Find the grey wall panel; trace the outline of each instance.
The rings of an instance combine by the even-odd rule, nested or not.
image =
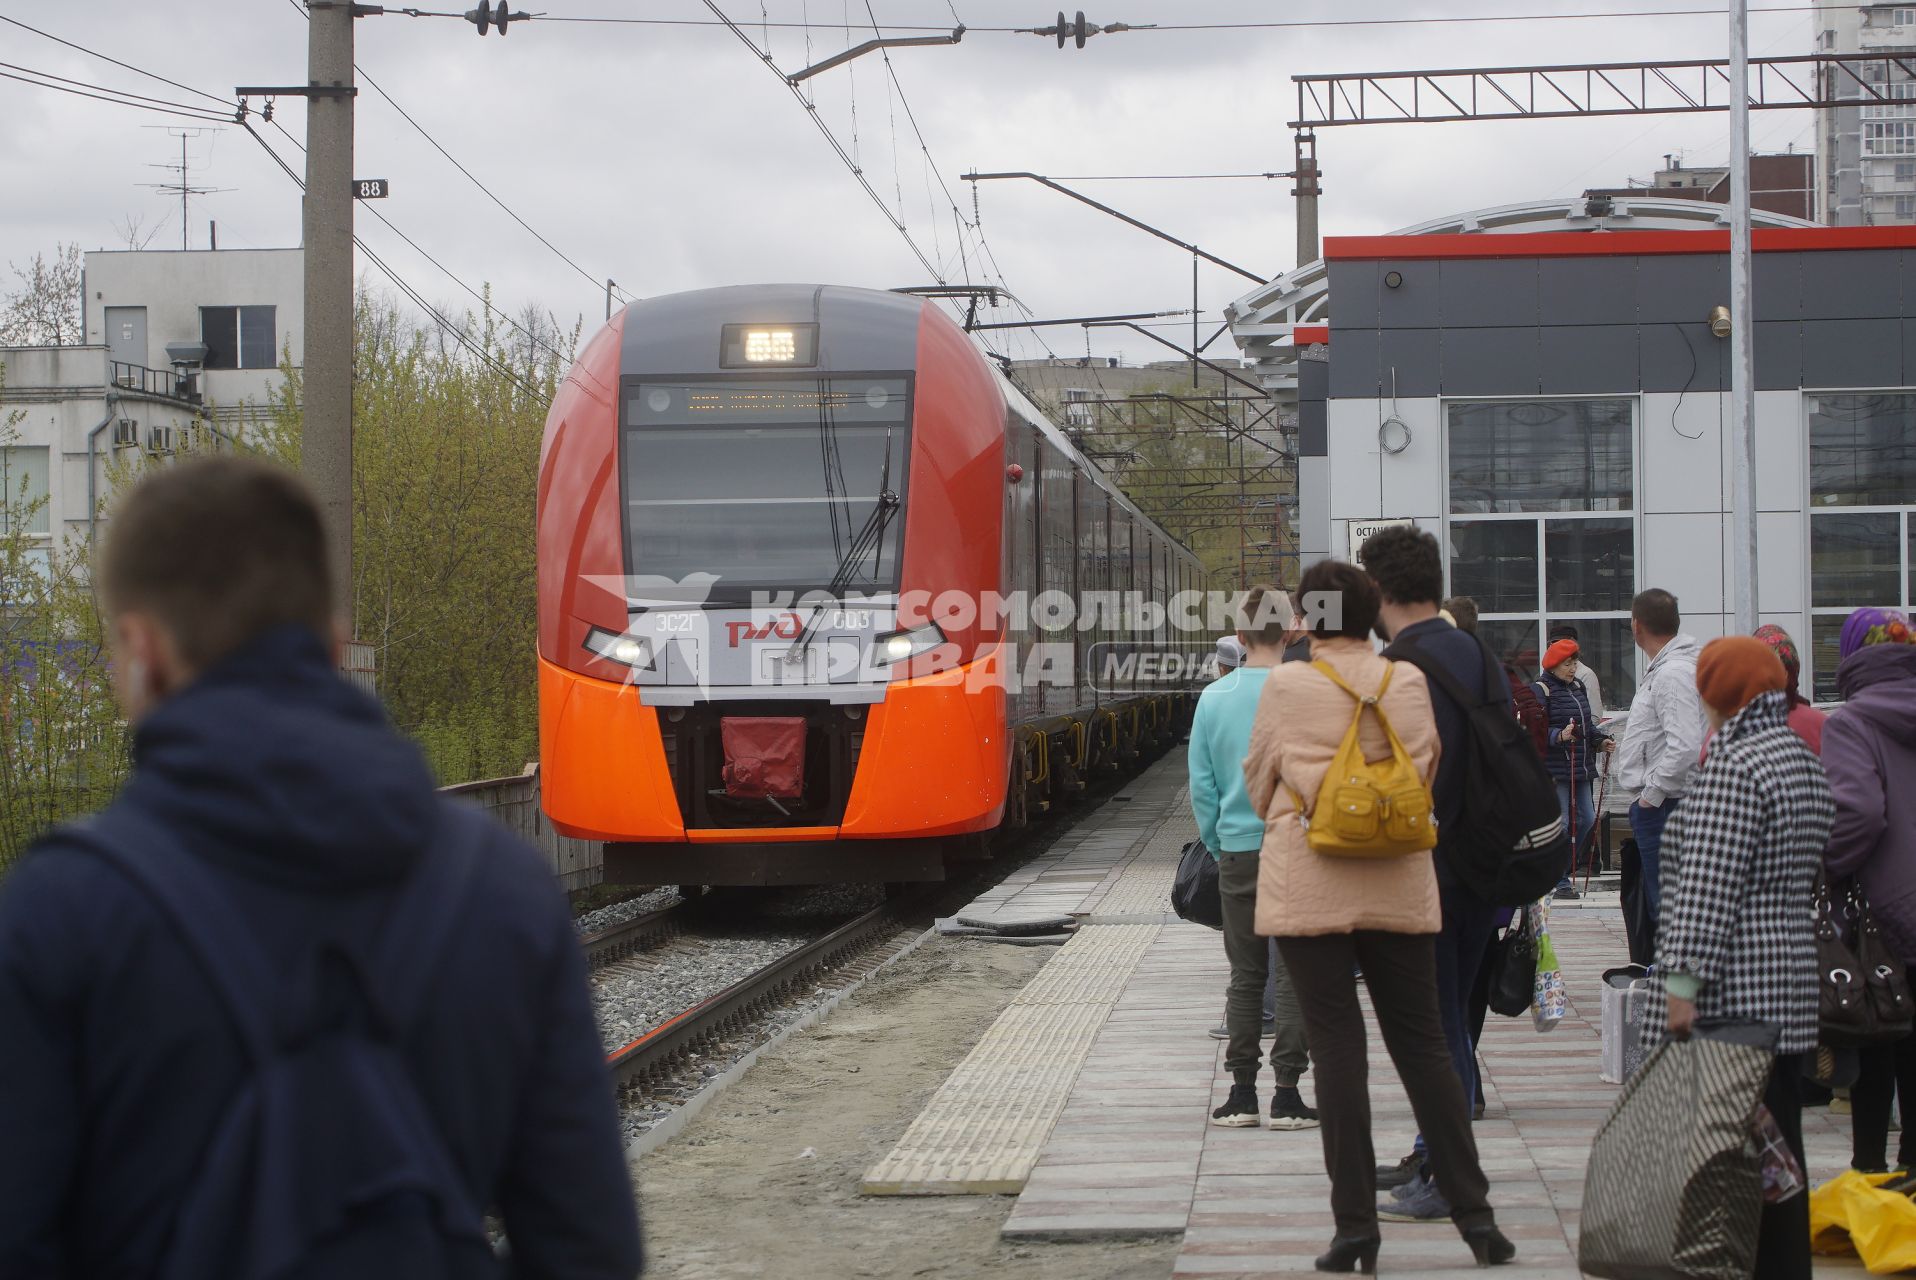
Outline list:
[[[1905,387],[1916,385],[1916,318],[1909,318],[1901,321],[1903,359],[1902,364],[1902,375],[1896,385]]]
[[[1329,363],[1327,359],[1313,357],[1301,351],[1296,363],[1298,382],[1298,397],[1300,404],[1312,401],[1322,402],[1328,394],[1329,378]]]
[[[1539,260],[1529,259],[1455,259],[1440,263],[1442,322],[1446,330],[1461,327],[1510,327],[1534,325],[1538,322]]]
[[[1577,326],[1547,325],[1539,328],[1541,389],[1544,394],[1634,394],[1639,388],[1638,330],[1634,324]]]
[[[1380,394],[1404,396],[1436,396],[1441,393],[1441,355],[1443,331],[1436,329],[1384,329],[1378,333],[1379,343],[1377,360]]]
[[[1754,361],[1757,389],[1762,390],[1782,390],[1798,388],[1802,385],[1802,325],[1797,322],[1757,322],[1754,347]]]
[[[1543,325],[1609,325],[1634,323],[1636,316],[1636,272],[1639,262],[1635,258],[1605,255],[1596,257],[1543,259],[1539,267],[1540,320]]]
[[[1763,252],[1754,254],[1752,273],[1753,299],[1759,321],[1782,321],[1796,319],[1803,315],[1803,291],[1804,261],[1806,256],[1823,257],[1823,252],[1812,255],[1783,252]],[[1727,291],[1704,307],[1705,314],[1715,305],[1730,305]]]
[[[1442,334],[1443,377],[1442,394],[1449,396],[1483,396],[1536,394],[1541,391],[1539,329],[1527,328],[1449,328]]]
[[[1378,323],[1377,281],[1380,269],[1375,261],[1355,261],[1333,260],[1328,265],[1329,294],[1334,301],[1332,320],[1333,327],[1340,330],[1345,327],[1372,328]]]
[[[1330,399],[1376,397],[1378,384],[1378,331],[1369,329],[1339,329],[1333,335],[1328,392]]]
[[[1902,252],[1894,250],[1843,250],[1801,254],[1802,276],[1803,317],[1807,320],[1895,317],[1903,316]],[[1760,319],[1767,314],[1760,291],[1757,308]]]
[[[1380,327],[1402,328],[1437,327],[1442,321],[1440,290],[1440,266],[1439,262],[1422,260],[1400,261],[1385,260],[1376,264],[1379,273],[1376,297],[1376,310]],[[1392,289],[1383,283],[1392,271],[1402,277],[1399,286]]]
[[[1729,389],[1728,344],[1714,337],[1705,322],[1644,324],[1639,331],[1640,389],[1646,392],[1669,392],[1716,393]]]
[[[1815,388],[1840,387],[1883,387],[1897,384],[1902,370],[1902,338],[1900,322],[1893,319],[1855,319],[1847,320],[1807,320],[1803,326],[1802,385]]]
[[[1647,255],[1639,259],[1635,275],[1637,290],[1637,315],[1640,323],[1706,321],[1711,306],[1728,302],[1728,267],[1726,254],[1693,255]]]
[[[1298,408],[1298,452],[1300,457],[1320,457],[1328,455],[1327,406],[1323,400],[1311,401],[1300,401]]]

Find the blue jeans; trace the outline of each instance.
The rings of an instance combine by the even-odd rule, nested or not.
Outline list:
[[[1567,874],[1574,875],[1585,863],[1595,835],[1595,813],[1590,779],[1581,779],[1573,783],[1560,780],[1555,783],[1560,806],[1566,826],[1575,834]],[[1573,792],[1575,805],[1574,813],[1572,808]]]
[[[1660,919],[1660,849],[1661,837],[1668,818],[1680,801],[1676,798],[1666,798],[1662,806],[1650,808],[1633,801],[1629,807],[1628,814],[1633,835],[1637,843],[1645,898],[1653,921]]]

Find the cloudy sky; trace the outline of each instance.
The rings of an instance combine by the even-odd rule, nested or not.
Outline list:
[[[974,217],[969,171],[1027,170],[1061,177],[1289,170],[1295,74],[1724,56],[1728,29],[1721,8],[1690,0],[1086,0],[1092,22],[1347,24],[1104,34],[1080,50],[984,28],[1044,24],[1056,9],[1044,0],[869,0],[880,24],[971,25],[961,46],[902,49],[891,55],[903,98],[875,54],[810,81],[817,112],[914,239],[951,279],[1002,279],[1041,318],[1189,307],[1190,257],[1033,183],[980,183],[978,214],[995,266],[953,216]],[[443,146],[593,279],[613,278],[635,296],[764,279],[889,286],[925,283],[929,274],[764,62],[722,26],[535,22],[480,39],[464,21],[385,16],[358,21],[358,65]],[[0,80],[0,262],[18,263],[62,241],[120,249],[129,218],[160,248],[180,246],[179,203],[149,186],[170,181],[185,126],[193,184],[224,189],[192,202],[189,242],[202,249],[215,219],[222,248],[298,245],[298,191],[244,130],[179,120]],[[1455,212],[1646,178],[1671,151],[1700,166],[1725,160],[1728,116],[1716,114],[1594,120],[1373,127],[1319,132],[1325,235],[1375,233]],[[492,203],[376,92],[362,86],[357,123],[358,175],[389,178],[394,192],[378,209],[467,284],[489,282],[508,311],[533,303],[567,321],[603,315],[603,294]],[[0,14],[221,98],[238,85],[304,81],[306,19],[290,0],[0,0]],[[1288,180],[1083,181],[1081,189],[1229,260],[1273,275],[1295,265]],[[718,0],[785,72],[871,36],[865,0]],[[0,62],[176,102],[212,103],[13,27],[0,24]],[[362,236],[424,296],[453,308],[473,305],[456,282],[363,214]],[[701,0],[542,0],[548,17],[713,20]],[[1812,24],[1807,4],[1756,0],[1751,46],[1756,55],[1807,52]],[[1752,125],[1759,149],[1812,146],[1808,112],[1761,112]],[[1209,266],[1200,274],[1200,304],[1210,318],[1249,283]],[[1137,335],[1099,335],[1092,349],[1138,361],[1161,355]],[[1520,15],[1675,10],[1696,14],[1530,22]],[[1045,329],[1044,341],[1063,355],[1085,352],[1082,329]],[[302,107],[285,101],[276,121],[303,139]],[[1012,354],[1041,354],[1034,337],[1002,336]],[[264,135],[298,169],[302,158],[284,133]],[[1506,22],[1410,23],[1469,15]]]

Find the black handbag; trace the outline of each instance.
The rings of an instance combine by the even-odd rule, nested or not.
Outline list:
[[[1183,920],[1219,930],[1223,927],[1218,863],[1202,841],[1191,841],[1184,846],[1172,889],[1172,904],[1174,912]]]
[[[1916,1022],[1916,1010],[1904,964],[1889,950],[1861,888],[1852,882],[1844,902],[1854,926],[1854,946],[1846,940],[1826,879],[1820,871],[1815,892],[1816,942],[1819,965],[1819,1040],[1831,1048],[1853,1048],[1893,1042],[1909,1035]]]
[[[1488,1007],[1502,1017],[1521,1017],[1533,1002],[1538,959],[1538,947],[1528,908],[1520,911],[1517,919],[1496,942],[1490,961],[1491,973],[1488,996]]]

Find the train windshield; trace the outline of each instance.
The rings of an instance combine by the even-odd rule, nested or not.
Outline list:
[[[622,460],[631,574],[678,579],[694,574],[715,575],[711,600],[744,603],[753,591],[822,591],[841,573],[848,593],[895,590],[904,520],[893,517],[869,553],[846,565],[846,557],[875,514],[883,488],[904,497],[908,470],[909,386],[904,377],[825,378],[683,382],[651,381],[627,386]]]

